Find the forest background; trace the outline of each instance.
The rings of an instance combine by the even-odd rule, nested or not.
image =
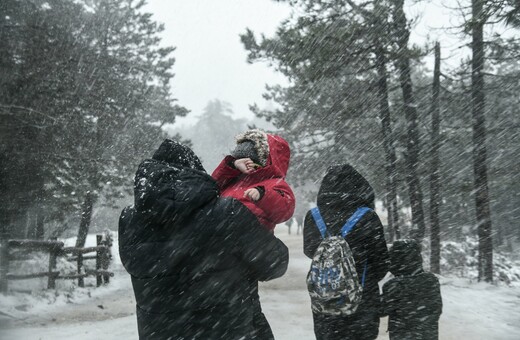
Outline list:
[[[460,59],[444,58],[443,41],[424,40],[420,45],[409,41],[419,17],[410,16],[407,7],[422,1],[382,0],[363,1],[335,0],[298,0],[282,1],[291,13],[269,37],[244,28],[240,38],[246,59],[251,63],[265,62],[285,80],[266,86],[263,102],[250,103],[255,120],[237,119],[226,99],[208,101],[194,126],[175,127],[176,120],[190,111],[174,97],[175,49],[160,43],[164,29],[147,11],[145,1],[109,0],[4,0],[0,5],[0,192],[0,231],[9,237],[44,239],[55,236],[78,235],[77,245],[83,245],[89,230],[100,228],[116,229],[118,210],[131,201],[133,173],[140,160],[149,156],[164,137],[174,138],[192,145],[210,170],[232,144],[232,135],[248,127],[259,126],[283,136],[291,143],[293,153],[288,178],[298,196],[297,222],[313,202],[318,183],[328,165],[338,161],[351,163],[370,180],[382,202],[386,216],[388,240],[406,236],[423,241],[433,272],[441,271],[441,251],[454,242],[470,244],[478,263],[460,262],[457,266],[477,266],[479,280],[505,279],[493,269],[493,251],[512,257],[520,236],[518,225],[520,198],[519,123],[520,63],[519,27],[520,5],[517,0],[461,1],[444,6],[459,19],[444,29],[458,44]],[[222,149],[207,149],[218,144]]]

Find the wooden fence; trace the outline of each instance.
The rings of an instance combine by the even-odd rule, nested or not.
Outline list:
[[[64,243],[55,239],[47,241],[35,240],[16,240],[5,237],[0,237],[0,292],[4,293],[8,291],[8,282],[14,280],[23,280],[44,277],[48,278],[47,289],[55,289],[56,280],[63,279],[67,279],[78,280],[78,287],[84,287],[84,278],[90,276],[95,276],[97,285],[107,284],[113,275],[108,269],[110,263],[112,242],[110,235],[106,233],[104,238],[103,235],[96,235],[97,246],[80,248],[74,247],[64,247]],[[26,261],[35,257],[31,256],[32,251],[33,252],[39,252],[48,253],[49,257],[48,271],[35,273],[23,274],[13,274],[9,272],[10,267],[13,262]],[[77,269],[75,273],[60,273],[57,269],[57,261],[58,257],[65,257],[66,260],[77,264]],[[87,260],[95,260],[95,270],[85,268],[83,262]]]

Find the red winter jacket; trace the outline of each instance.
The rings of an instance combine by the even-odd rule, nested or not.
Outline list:
[[[267,134],[269,149],[269,153],[266,166],[258,169],[248,175],[242,173],[237,169],[228,165],[235,159],[230,156],[226,156],[213,172],[212,177],[216,180],[221,192],[221,196],[235,198],[241,202],[252,212],[256,215],[260,222],[270,230],[273,230],[277,224],[286,221],[293,215],[295,207],[295,202],[294,195],[291,189],[284,179],[288,170],[290,155],[290,151],[288,143],[282,138],[278,136]],[[254,202],[244,196],[244,192],[248,189],[262,186],[265,192],[261,199]]]

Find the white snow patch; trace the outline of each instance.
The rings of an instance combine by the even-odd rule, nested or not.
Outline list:
[[[121,289],[131,289],[128,278],[122,266],[119,256],[117,233],[112,232],[113,242],[112,251],[112,259],[109,270],[114,271],[115,275],[107,286],[96,287],[96,277],[85,278],[85,288],[77,287],[77,280],[56,280],[56,290],[47,290],[47,278],[42,278],[19,281],[10,281],[8,286],[30,290],[31,294],[13,291],[6,295],[0,294],[0,316],[4,313],[19,319],[23,319],[30,315],[43,315],[49,311],[58,309],[66,305],[87,303],[90,299],[107,295]],[[44,254],[25,264],[21,263],[17,269],[10,268],[14,272],[48,271],[48,255]],[[67,262],[62,258],[58,258],[58,270],[65,272],[74,272],[77,264]],[[85,247],[96,246],[96,234],[88,234]],[[76,238],[63,239],[65,247],[75,246]],[[83,262],[88,267],[94,269],[95,259]]]

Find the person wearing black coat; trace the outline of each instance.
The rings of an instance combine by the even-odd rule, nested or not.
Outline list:
[[[361,303],[354,314],[347,316],[331,316],[313,312],[314,330],[317,339],[376,339],[378,334],[379,326],[380,302],[378,282],[384,278],[389,268],[388,253],[383,227],[377,214],[373,211],[375,195],[373,189],[365,178],[351,166],[347,164],[330,166],[320,186],[317,198],[317,205],[329,231],[333,235],[340,235],[341,228],[360,206],[372,209],[363,216],[351,231],[347,234],[346,239],[353,253],[359,279],[363,275],[365,263],[367,267]],[[322,239],[321,235],[309,210],[305,218],[303,231],[304,237],[304,254],[312,259]]]
[[[123,209],[119,224],[119,239],[120,257],[125,268],[131,276],[136,302],[139,339],[247,339],[252,337],[254,317],[258,307],[253,303],[257,282],[277,278],[285,273],[288,263],[288,248],[259,223],[254,215],[236,199],[219,197],[217,184],[204,170],[200,162],[190,148],[167,139],[152,157],[140,164],[135,177],[134,189],[135,205]]]
[[[389,317],[388,331],[391,339],[414,340],[438,340],[438,323],[442,310],[442,300],[439,281],[435,275],[429,272],[423,272],[422,259],[420,245],[412,240],[399,240],[394,242],[390,252],[390,270],[394,277],[383,285],[383,310]]]

